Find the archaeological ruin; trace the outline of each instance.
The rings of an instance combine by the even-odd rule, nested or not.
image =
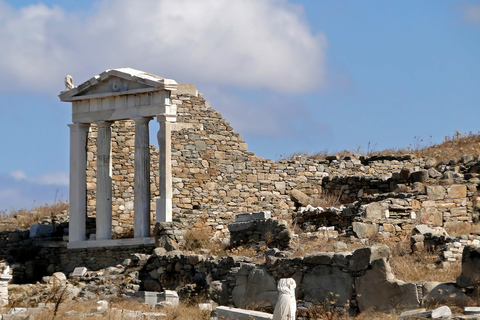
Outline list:
[[[470,154],[444,161],[414,154],[386,155],[336,154],[320,158],[298,155],[276,161],[260,158],[248,149],[246,142],[192,84],[181,83],[129,68],[106,70],[75,88],[71,77],[66,79],[67,87],[58,97],[72,106],[72,122],[70,126],[70,208],[24,230],[0,231],[0,254],[10,269],[1,278],[14,286],[39,282],[46,286],[61,278],[73,299],[140,299],[153,308],[160,308],[182,299],[204,297],[201,307],[213,311],[211,316],[253,319],[277,319],[279,314],[290,314],[301,320],[314,319],[308,315],[312,307],[320,305],[339,315],[353,315],[371,310],[404,313],[402,317],[450,317],[448,306],[466,306],[462,316],[478,316],[478,281],[480,277],[480,232],[471,231],[480,221],[480,156]],[[402,281],[391,264],[393,249],[402,246],[404,256],[421,257],[426,254],[435,256],[435,263],[425,267],[435,272],[458,268],[458,274],[447,282],[420,280]],[[157,147],[150,143],[149,123],[155,116],[158,122]],[[461,235],[449,235],[446,230],[460,230]],[[0,300],[8,302],[4,292]],[[98,309],[109,307],[106,301]]]

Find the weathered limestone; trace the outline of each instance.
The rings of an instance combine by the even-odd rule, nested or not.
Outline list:
[[[461,275],[457,278],[456,282],[458,286],[462,288],[472,286],[478,285],[480,282],[480,246],[467,245],[464,249],[462,256],[462,271]]]
[[[268,274],[266,270],[250,264],[243,264],[238,273],[235,288],[233,289],[232,296],[233,301],[236,307],[244,308],[248,306],[253,307],[271,307],[275,306],[278,296],[276,281],[272,276]]]
[[[171,123],[176,121],[175,116],[166,114],[156,116],[160,126],[158,134],[157,133],[159,148],[159,191],[160,197],[156,202],[156,222],[172,222],[172,199],[173,195],[172,190],[172,175],[171,152]]]
[[[328,302],[338,306],[344,306],[351,299],[353,292],[353,277],[348,273],[344,272],[338,267],[327,265],[319,265],[310,272],[308,272],[303,276],[302,287],[305,295],[303,300],[310,302],[323,303]]]
[[[446,304],[465,305],[470,301],[470,297],[463,292],[462,289],[455,285],[455,283],[427,282],[423,284],[422,289],[423,293],[422,304],[426,306],[434,306],[440,304]]]
[[[394,308],[402,309],[417,308],[421,305],[418,297],[416,285],[413,283],[407,283],[395,279],[394,275],[385,259],[380,259],[372,262],[372,269],[366,270],[365,275],[355,279],[355,285],[359,309],[361,312],[369,310],[390,310]]]

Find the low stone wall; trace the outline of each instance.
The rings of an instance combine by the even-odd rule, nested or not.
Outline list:
[[[270,212],[263,212],[248,214],[240,214],[236,215],[235,222],[228,225],[228,227],[230,234],[230,246],[236,247],[241,245],[246,246],[256,245],[261,246],[262,244],[271,248],[276,248],[285,249],[290,247],[290,243],[293,235],[288,226],[287,222],[283,220],[274,220],[270,218]]]
[[[284,252],[272,251],[267,254],[266,264],[254,264],[244,257],[232,257],[216,259],[196,254],[186,254],[178,251],[166,252],[158,247],[146,264],[142,277],[149,290],[156,288],[171,289],[194,283],[199,293],[206,289],[211,298],[221,305],[233,305],[238,308],[259,309],[272,312],[278,296],[276,285],[280,278],[294,278],[297,284],[296,298],[301,301],[299,308],[299,317],[313,303],[360,311],[373,310],[412,309],[432,303],[456,303],[469,301],[470,297],[457,284],[431,282],[407,283],[396,279],[388,263],[390,252],[388,246],[379,245],[371,247],[362,248],[352,252],[327,252],[310,254],[304,257],[290,257]]]
[[[150,254],[156,245],[143,245],[101,248],[75,249],[67,249],[65,241],[54,241],[47,239],[33,238],[25,238],[24,240],[10,244],[0,249],[0,257],[11,266],[13,278],[11,283],[30,283],[41,280],[46,275],[50,275],[57,271],[61,271],[67,274],[71,272],[77,267],[86,267],[90,270],[97,270],[122,263],[125,259],[130,258],[132,254]]]

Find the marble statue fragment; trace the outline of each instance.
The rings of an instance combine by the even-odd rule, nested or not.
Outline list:
[[[273,316],[273,320],[294,320],[296,315],[296,304],[295,293],[296,283],[294,279],[290,278],[283,278],[278,281],[277,289],[279,292],[279,296],[275,307]]]
[[[71,75],[67,75],[65,78],[65,91],[69,90],[74,88],[73,79],[73,78]]]

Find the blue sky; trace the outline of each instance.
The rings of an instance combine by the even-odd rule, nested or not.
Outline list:
[[[198,89],[244,138],[250,149],[260,156],[275,159],[297,152],[306,152],[405,148],[416,143],[417,136],[426,144],[443,142],[444,137],[455,132],[478,132],[480,107],[480,1],[447,1],[269,0],[222,1],[218,0],[122,0],[56,1],[0,0],[0,151],[0,211],[24,208],[68,198],[68,168],[70,105],[59,101],[57,96],[63,88],[64,75],[71,74],[76,85],[109,68],[132,67],[182,82],[195,83]]]

